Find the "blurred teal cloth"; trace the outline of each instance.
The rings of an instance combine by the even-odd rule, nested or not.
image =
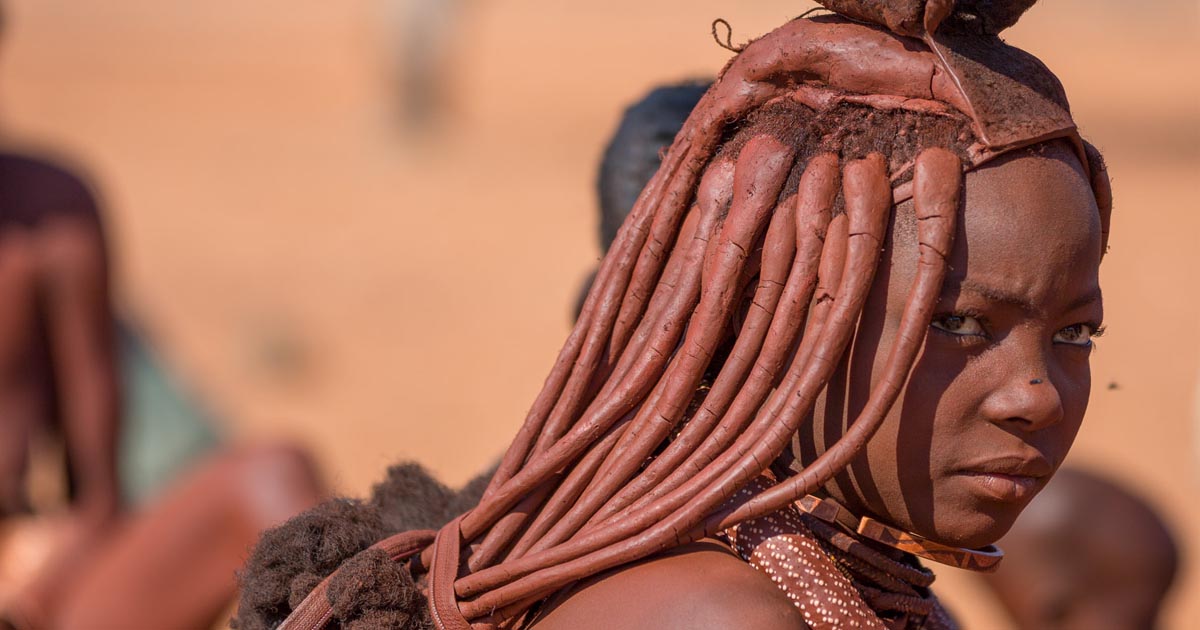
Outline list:
[[[222,442],[213,418],[170,370],[138,328],[125,319],[117,324],[124,394],[124,413],[119,449],[119,470],[125,501],[135,505],[146,501],[198,458]]]

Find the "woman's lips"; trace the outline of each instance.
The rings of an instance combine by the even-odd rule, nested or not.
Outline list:
[[[1039,477],[992,472],[964,471],[959,474],[969,481],[982,493],[1000,501],[1011,502],[1019,502],[1031,499],[1039,489],[1042,481]]]
[[[1046,479],[1052,474],[1054,467],[1047,458],[1039,454],[1023,453],[1023,454],[990,459],[965,466],[958,473],[981,493],[994,499],[1007,502],[1020,502],[1029,500],[1038,492]]]

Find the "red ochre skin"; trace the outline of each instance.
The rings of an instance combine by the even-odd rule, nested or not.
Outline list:
[[[1098,272],[1101,253],[1099,216],[1091,188],[1076,157],[1065,144],[1051,144],[1036,150],[1015,152],[966,176],[964,211],[931,331],[907,385],[874,439],[827,491],[855,511],[947,544],[978,548],[997,540],[1064,459],[1084,416],[1090,391],[1089,347],[1054,340],[1061,330],[1083,323],[1094,327],[1103,317]],[[895,322],[913,272],[911,238],[890,242],[852,352],[848,370],[832,383],[829,392],[848,392],[840,401],[828,395],[815,410],[817,421],[807,426],[811,444],[829,443],[863,403],[867,384],[877,379],[879,350],[894,344]],[[944,324],[957,313],[980,323],[978,334],[952,334]],[[913,212],[901,205],[898,216]]]

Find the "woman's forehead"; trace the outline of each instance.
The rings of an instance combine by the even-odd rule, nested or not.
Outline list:
[[[1028,228],[1029,232],[1073,224],[1076,232],[1088,232],[1092,226],[1099,230],[1099,213],[1091,186],[1073,148],[1065,141],[1054,141],[1015,151],[965,174],[962,215],[958,230],[960,239],[969,233],[971,239],[1009,245],[1008,238],[1014,225]],[[908,198],[896,205],[893,232],[898,248],[905,249],[905,242],[915,246],[917,227],[913,200]]]
[[[1034,248],[1040,245],[1051,247],[1071,247],[1076,241],[1086,244],[1099,239],[1100,229],[1099,211],[1089,182],[1078,159],[1068,147],[1059,142],[1013,153],[970,173],[965,176],[963,219],[960,223],[960,235],[985,247],[990,244],[1007,247],[1020,244],[1023,248]]]
[[[962,206],[945,286],[951,294],[972,286],[987,288],[979,295],[1007,295],[1028,304],[1036,304],[1038,310],[1061,297],[1065,304],[1073,298],[1098,292],[1101,229],[1096,201],[1073,150],[1065,143],[1054,143],[1019,151],[966,174]],[[913,200],[897,204],[892,239],[891,273],[902,283],[916,271],[917,228]]]
[[[948,281],[970,282],[1020,296],[1035,302],[1071,297],[1096,290],[1101,253],[1101,226],[1095,198],[1078,162],[1071,151],[1049,147],[1042,152],[1022,152],[967,175],[963,213],[951,258],[952,271]]]

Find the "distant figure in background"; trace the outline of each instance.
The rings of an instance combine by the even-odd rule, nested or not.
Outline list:
[[[121,510],[116,457],[119,410],[113,315],[109,306],[107,250],[97,208],[89,191],[77,178],[56,167],[22,156],[0,155],[0,325],[0,520],[33,512],[27,484],[31,447],[35,439],[54,432],[62,436],[68,461],[70,514],[58,537],[61,543],[58,556],[86,558],[94,544],[108,535]],[[70,571],[64,559],[62,567],[47,567],[45,585],[64,583]],[[39,605],[30,600],[25,609]]]
[[[1051,630],[1144,630],[1158,627],[1159,611],[1175,577],[1179,561],[1178,549],[1171,533],[1159,515],[1139,497],[1099,476],[1074,469],[1060,470],[1043,492],[1033,501],[999,544],[1008,554],[997,572],[984,577],[1018,627]]]
[[[399,80],[401,118],[406,131],[421,133],[436,125],[439,116],[447,105],[446,84],[447,68],[455,40],[461,15],[468,0],[388,0],[393,21],[398,24],[393,63]]]
[[[22,156],[0,154],[0,292],[0,450],[0,515],[28,512],[31,505],[24,485],[30,436],[47,423],[63,431],[72,464],[70,468],[75,507],[81,519],[100,524],[117,512],[119,502],[114,443],[118,421],[118,388],[113,319],[108,302],[108,271],[105,241],[94,201],[82,183],[67,172]]]
[[[119,370],[109,284],[107,244],[96,202],[87,187],[68,171],[27,156],[0,153],[0,375],[0,583],[0,628],[204,628],[214,621],[234,591],[233,573],[258,531],[314,504],[319,495],[317,476],[306,454],[280,446],[239,449],[211,456],[183,474],[144,510],[130,511],[123,504],[118,477],[118,439],[121,415]],[[36,515],[29,487],[32,443],[56,435],[65,446],[67,487],[65,509]]]
[[[695,106],[711,85],[711,81],[695,80],[657,87],[625,110],[619,124],[604,151],[597,179],[597,189],[600,206],[599,236],[602,252],[607,253],[609,247],[645,185],[657,170],[661,161],[661,153],[669,146]]]

